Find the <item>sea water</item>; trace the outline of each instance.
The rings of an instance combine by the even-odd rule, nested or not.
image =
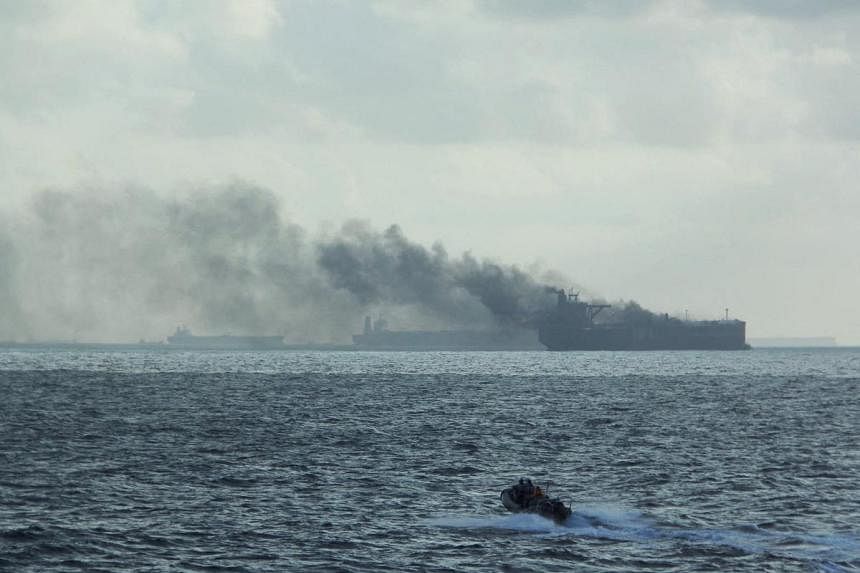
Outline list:
[[[14,572],[121,571],[860,571],[860,349],[756,350],[747,352],[439,353],[125,351],[45,348],[0,350],[0,570]],[[499,491],[521,476],[530,477],[574,505],[572,518],[559,525],[534,515],[508,514],[499,501]]]

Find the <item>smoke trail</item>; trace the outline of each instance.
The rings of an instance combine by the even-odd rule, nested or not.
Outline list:
[[[0,311],[0,339],[48,338],[94,340],[161,339],[180,321],[202,333],[281,334],[296,342],[313,340],[347,342],[367,311],[381,311],[402,319],[401,324],[447,327],[519,323],[540,301],[543,289],[525,271],[464,255],[453,260],[438,243],[429,249],[410,241],[396,225],[381,233],[353,220],[332,236],[311,237],[303,228],[284,219],[280,200],[270,191],[239,182],[213,188],[201,189],[168,198],[144,188],[47,190],[36,194],[26,212],[18,214],[6,240],[0,237]]]
[[[142,188],[53,190],[37,193],[28,210],[17,218],[11,254],[0,251],[0,257],[26,262],[3,281],[3,307],[18,307],[19,317],[4,324],[4,337],[22,339],[31,335],[39,338],[133,340],[143,337],[161,339],[180,321],[204,332],[273,333],[290,335],[294,339],[325,339],[334,332],[351,332],[356,319],[349,298],[331,289],[314,264],[313,249],[301,228],[282,219],[279,203],[273,193],[241,182],[169,198]]]
[[[14,289],[18,266],[17,254],[10,238],[4,233],[0,231],[0,340],[10,338],[16,329],[16,325],[22,323],[21,310]]]
[[[523,323],[546,301],[545,288],[517,267],[500,265],[489,261],[479,261],[467,253],[458,259],[450,259],[442,246],[436,243],[430,250],[405,238],[398,226],[392,226],[382,233],[374,232],[363,225],[347,224],[337,238],[318,244],[319,264],[329,275],[334,286],[349,292],[359,301],[366,304],[390,301],[403,304],[415,304],[451,319],[469,322],[489,317],[504,325]]]

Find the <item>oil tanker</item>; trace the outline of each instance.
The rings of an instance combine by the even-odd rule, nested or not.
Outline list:
[[[167,341],[170,347],[176,347],[185,349],[206,350],[264,350],[285,349],[283,336],[237,336],[233,335],[201,336],[194,335],[187,327],[179,326],[173,335],[167,337]]]
[[[368,315],[365,319],[363,334],[353,335],[354,348],[360,350],[451,351],[511,351],[544,350],[534,329],[518,328],[501,328],[489,330],[389,330],[384,319],[373,320]]]
[[[550,350],[562,351],[577,350],[744,350],[750,348],[745,339],[746,322],[734,319],[704,321],[683,320],[663,315],[647,314],[645,319],[632,322],[608,323],[595,323],[595,317],[610,304],[591,304],[581,301],[578,294],[568,294],[560,288],[557,292],[557,304],[555,308],[540,315],[537,320],[539,341]]]

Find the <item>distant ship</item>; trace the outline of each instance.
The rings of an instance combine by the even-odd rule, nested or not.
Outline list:
[[[359,350],[463,351],[530,350],[543,350],[535,331],[519,328],[488,330],[453,330],[431,331],[424,330],[410,331],[388,330],[386,321],[380,318],[374,322],[369,316],[365,318],[363,334],[353,335],[354,347]]]
[[[236,336],[230,335],[208,336],[195,336],[186,326],[179,326],[173,335],[167,337],[167,341],[170,346],[175,347],[194,349],[219,350],[255,350],[282,349],[286,348],[282,336]]]
[[[745,321],[731,319],[707,321],[691,321],[671,318],[667,315],[649,315],[648,320],[631,323],[614,323],[596,324],[594,320],[601,310],[610,306],[603,304],[589,304],[579,300],[578,294],[566,294],[564,290],[557,290],[557,307],[543,314],[537,321],[539,340],[550,350],[740,350],[750,349],[745,339]]]

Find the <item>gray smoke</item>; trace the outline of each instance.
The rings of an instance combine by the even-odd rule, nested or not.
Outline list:
[[[142,337],[161,340],[180,321],[201,332],[268,333],[290,335],[297,339],[323,338],[337,328],[349,329],[351,301],[328,287],[326,279],[314,270],[313,251],[301,228],[283,220],[277,199],[268,191],[240,183],[167,199],[147,189],[127,188],[117,192],[100,189],[53,190],[37,193],[28,210],[16,219],[11,254],[1,255],[19,261],[16,270],[4,265],[2,282],[9,295],[0,299],[4,306],[18,309],[19,318],[3,323],[3,338],[38,338],[132,340]]]
[[[452,259],[438,243],[429,249],[408,240],[396,226],[380,233],[359,222],[348,222],[334,235],[311,237],[306,230],[284,218],[281,203],[272,192],[242,182],[165,197],[145,188],[50,190],[38,193],[24,213],[14,213],[0,239],[0,339],[45,339],[114,340],[161,339],[180,322],[201,333],[281,334],[296,342],[313,340],[347,342],[366,312],[382,313],[400,320],[400,327],[477,327],[520,323],[546,299],[541,286],[525,271],[464,255]]]
[[[0,339],[8,338],[17,325],[23,323],[21,310],[16,296],[14,279],[18,270],[18,264],[17,255],[13,244],[7,234],[0,230]]]
[[[318,245],[320,266],[327,272],[334,287],[348,291],[362,304],[394,303],[419,306],[450,321],[468,324],[490,318],[503,326],[522,324],[546,301],[545,288],[515,266],[503,266],[487,260],[479,261],[467,253],[457,259],[449,258],[444,248],[436,243],[430,250],[408,240],[398,226],[392,226],[380,234],[362,225],[346,225],[338,237]]]

